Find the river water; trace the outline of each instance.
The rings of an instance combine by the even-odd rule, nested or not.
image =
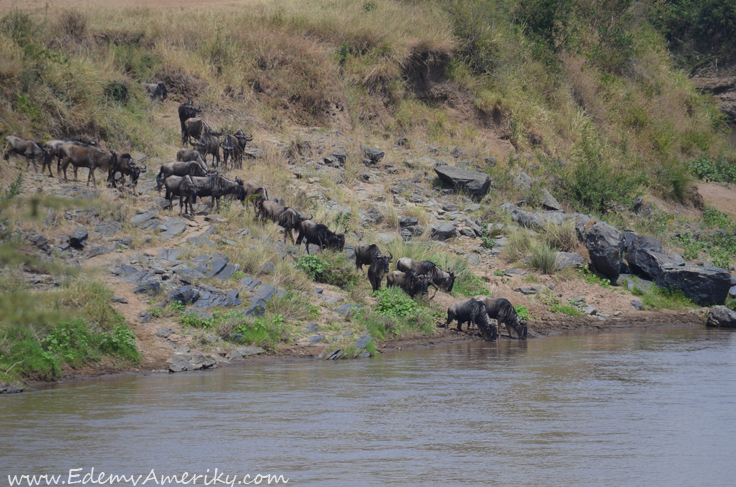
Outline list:
[[[282,474],[290,485],[339,486],[407,485],[428,486],[736,486],[736,332],[695,328],[553,336],[524,342],[473,343],[389,354],[369,360],[334,362],[314,361],[227,368],[210,372],[104,380],[0,398],[0,487],[8,486],[8,474],[66,474],[73,468],[110,474],[173,475],[219,471],[231,475]]]

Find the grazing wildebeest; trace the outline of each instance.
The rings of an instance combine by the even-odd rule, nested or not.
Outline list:
[[[192,204],[196,203],[196,199],[199,193],[199,189],[195,184],[191,176],[187,175],[182,177],[178,176],[171,176],[165,179],[166,194],[165,198],[172,202],[173,196],[178,196],[180,203],[180,216],[182,213],[182,208],[187,213],[187,204],[189,207],[189,214],[194,214]]]
[[[193,138],[196,141],[200,140],[203,134],[208,133],[218,136],[222,135],[222,132],[214,132],[204,119],[196,118],[190,118],[184,122],[185,133],[183,139],[184,144],[191,143],[189,138]]]
[[[369,282],[371,283],[373,292],[377,291],[381,286],[384,275],[389,272],[390,263],[393,257],[390,252],[389,256],[381,255],[376,256],[369,266],[368,275]]]
[[[255,216],[258,217],[259,213],[260,204],[268,199],[268,194],[266,188],[253,181],[249,180],[244,182],[244,186],[246,197],[253,202],[254,212]]]
[[[176,161],[184,162],[197,161],[201,163],[206,169],[208,169],[204,160],[201,153],[197,150],[187,149],[180,149],[177,153],[176,157]]]
[[[146,89],[151,100],[158,100],[162,101],[167,98],[168,92],[164,82],[159,80],[157,83],[142,83]]]
[[[288,235],[292,242],[292,244],[295,244],[293,233],[294,230],[300,227],[301,222],[309,220],[313,217],[307,217],[301,214],[292,208],[286,207],[282,213],[279,216],[277,224],[284,229],[284,241],[286,244],[286,236]]]
[[[526,340],[527,336],[527,322],[519,317],[513,305],[507,300],[502,298],[494,299],[488,296],[480,295],[473,298],[483,302],[486,308],[489,318],[497,320],[499,324],[505,324],[510,337],[512,327],[515,331],[519,340]]]
[[[51,177],[51,166],[49,153],[38,145],[35,141],[23,139],[15,136],[8,136],[6,139],[7,144],[4,155],[4,160],[8,161],[11,154],[16,154],[24,157],[27,161],[26,171],[29,167],[31,162],[33,162],[35,172],[37,172],[36,158],[42,158],[42,174],[48,164]]]
[[[245,196],[245,191],[243,185],[243,181],[238,177],[234,181],[217,174],[211,174],[206,177],[192,177],[193,180],[198,189],[198,195],[200,198],[208,196],[212,196],[212,205],[216,203],[216,207],[219,212],[219,202],[221,197],[229,195],[233,195],[238,200],[244,204]]]
[[[186,131],[185,124],[186,120],[194,118],[197,116],[197,113],[201,112],[201,107],[196,107],[193,103],[193,99],[183,103],[178,107],[178,113],[180,121],[181,126],[182,140],[183,145],[187,143]]]
[[[194,142],[194,147],[201,153],[204,160],[206,163],[206,158],[209,153],[213,156],[212,162],[214,167],[218,167],[220,162],[220,150],[219,138],[211,132],[204,132],[198,142]]]
[[[72,144],[84,147],[98,147],[95,141],[87,141],[87,142],[75,139],[66,141],[58,140],[50,140],[44,144],[44,149],[49,153],[50,158],[57,157],[57,173],[61,172],[61,161],[63,156],[60,148],[67,144]]]
[[[75,181],[78,180],[77,172],[79,167],[85,167],[89,169],[87,185],[92,181],[95,188],[96,187],[95,170],[99,168],[108,173],[108,178],[111,170],[118,164],[120,155],[113,151],[90,146],[84,147],[71,143],[61,146],[62,160],[62,170],[64,175],[64,179],[67,180],[67,176],[66,171],[69,164],[73,164]]]
[[[448,316],[446,322],[439,327],[448,327],[451,322],[455,320],[458,322],[457,328],[460,332],[463,323],[475,324],[479,329],[483,338],[487,341],[495,341],[498,335],[498,330],[497,325],[493,324],[487,312],[486,306],[482,301],[475,299],[468,300],[456,303],[450,306],[447,311]]]
[[[179,161],[162,164],[160,171],[156,178],[157,186],[157,191],[160,191],[166,178],[173,175],[180,176],[186,176],[186,175],[203,177],[208,175],[206,167],[201,163],[197,161],[183,162]]]
[[[138,167],[129,154],[122,154],[118,159],[116,164],[110,172],[108,179],[114,189],[116,186],[116,177],[117,173],[121,174],[123,186],[125,175],[130,176],[130,181],[133,188],[133,194],[136,195],[136,190],[137,182],[141,173],[147,169],[146,165],[144,164],[143,168]]]
[[[393,271],[387,275],[387,287],[399,287],[412,298],[417,294],[425,295],[428,294],[429,276],[425,275],[418,275],[410,271],[406,272],[398,271]]]
[[[323,224],[316,224],[310,220],[303,220],[299,227],[299,234],[295,245],[300,245],[304,239],[308,255],[309,253],[309,245],[314,244],[319,246],[320,250],[327,248],[342,251],[345,244],[345,236],[341,233],[335,233],[329,230],[327,226]]]
[[[451,292],[456,278],[453,272],[445,272],[438,266],[430,261],[419,261],[406,257],[404,257],[397,260],[396,266],[397,270],[404,271],[411,271],[420,274],[427,274],[430,278],[430,283],[435,289],[435,295],[440,288],[447,293]]]

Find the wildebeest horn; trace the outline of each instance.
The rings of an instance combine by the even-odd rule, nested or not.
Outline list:
[[[391,252],[389,252],[390,255],[389,258],[390,256],[389,260],[393,260],[393,256]]]

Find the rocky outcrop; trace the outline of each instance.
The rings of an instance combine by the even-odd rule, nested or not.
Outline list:
[[[638,235],[633,239],[626,252],[625,258],[632,274],[647,280],[655,281],[659,280],[663,272],[663,266],[666,264],[680,264],[678,260],[671,257],[666,254],[660,241],[653,237],[645,235]]]
[[[440,179],[467,193],[474,198],[479,199],[486,195],[489,190],[491,182],[490,177],[486,174],[474,171],[471,171],[447,165],[441,165],[434,168]]]
[[[719,110],[727,116],[733,121],[736,121],[736,77],[722,77],[720,78],[695,78],[694,81],[700,90],[712,94],[719,104]]]
[[[431,229],[430,238],[433,240],[437,240],[441,241],[449,239],[454,237],[458,234],[455,226],[451,224],[447,223],[440,223],[432,226]]]
[[[664,264],[662,274],[656,283],[660,287],[681,290],[685,296],[701,306],[708,306],[723,303],[727,297],[731,283],[731,274],[724,269],[713,266],[702,266],[691,264],[682,264],[678,265]]]
[[[584,233],[586,224],[590,221],[594,219],[591,215],[586,215],[578,213],[566,213],[563,211],[545,211],[533,213],[525,211],[512,203],[507,202],[501,205],[501,210],[510,214],[513,221],[523,227],[538,230],[542,228],[545,223],[561,224],[571,219],[575,219],[577,236],[580,241],[584,240]]]
[[[584,243],[589,252],[591,263],[597,273],[614,282],[618,279],[621,262],[621,235],[618,230],[605,222],[597,221],[586,231]]]
[[[736,311],[731,310],[725,306],[719,305],[721,306],[716,306],[710,310],[706,318],[706,326],[717,327],[736,328]]]

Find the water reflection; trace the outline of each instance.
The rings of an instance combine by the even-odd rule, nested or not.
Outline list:
[[[735,473],[736,423],[731,412],[736,404],[736,335],[723,330],[685,329],[561,336],[522,342],[475,343],[382,356],[369,361],[278,364],[221,370],[211,373],[126,378],[3,398],[0,407],[4,437],[14,441],[0,443],[0,483],[8,473],[53,473],[84,466],[121,474],[146,473],[152,468],[171,474],[218,468],[229,473],[284,473],[293,485],[676,485],[729,485]]]

